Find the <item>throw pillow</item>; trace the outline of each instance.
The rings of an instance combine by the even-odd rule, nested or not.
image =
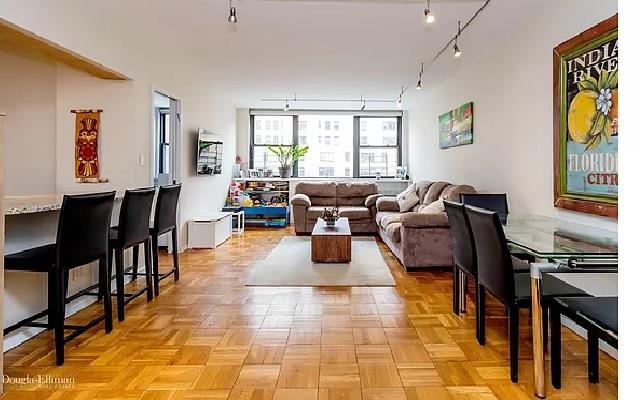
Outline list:
[[[415,185],[411,184],[406,190],[401,193],[397,195],[397,199],[401,213],[408,212],[414,206],[419,203],[419,198],[415,190]]]
[[[444,199],[440,199],[436,201],[435,201],[428,205],[423,207],[420,211],[421,213],[434,214],[441,214],[445,213],[445,208],[443,203]]]

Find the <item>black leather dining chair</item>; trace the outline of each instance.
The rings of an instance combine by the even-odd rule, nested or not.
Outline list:
[[[517,382],[518,378],[519,308],[531,308],[531,286],[529,274],[515,273],[514,268],[514,262],[520,261],[511,255],[498,214],[484,209],[469,206],[465,206],[472,232],[477,257],[478,273],[478,293],[476,306],[479,310],[478,334],[482,343],[484,343],[485,331],[485,291],[487,290],[499,301],[507,307],[510,351],[510,366],[512,382]],[[543,286],[543,298],[554,296],[587,296],[585,292],[556,279],[548,285]],[[543,318],[545,326],[547,317]],[[545,308],[543,315],[547,315]]]
[[[473,237],[466,211],[463,204],[444,200],[444,204],[450,227],[453,245],[453,251],[454,261],[452,274],[453,276],[453,310],[456,315],[466,311],[466,299],[467,277],[471,277],[474,281],[476,288],[476,338],[480,344],[484,344],[484,338],[478,335],[479,331],[478,326],[480,319],[477,298],[479,292],[478,288],[477,269],[477,260]]]
[[[113,265],[113,259],[115,259],[117,311],[119,321],[123,321],[125,317],[125,304],[146,292],[148,301],[152,300],[153,296],[151,241],[149,233],[149,222],[155,194],[155,188],[126,190],[120,210],[118,226],[111,227],[109,241],[109,272]],[[140,244],[144,244],[146,286],[133,293],[125,293],[124,286],[125,269],[124,264],[124,250],[133,247],[137,248]],[[139,255],[134,253],[133,274],[137,274],[138,264],[135,258]]]
[[[506,193],[462,193],[460,196],[460,200],[462,204],[469,205],[497,212],[502,222],[506,222],[509,211]]]
[[[109,230],[115,195],[115,192],[81,195],[64,195],[59,217],[56,243],[32,248],[5,256],[5,270],[40,272],[48,274],[48,323],[44,324],[30,321],[21,326],[28,326],[54,328],[55,332],[56,363],[61,366],[64,362],[64,344],[103,320],[105,321],[105,333],[112,332],[112,318],[111,297],[106,295],[103,302],[104,313],[84,326],[64,325],[69,275],[69,270],[98,261],[103,293],[110,293],[110,283],[107,266]],[[65,330],[74,330],[70,335],[65,336]]]
[[[590,383],[599,383],[599,340],[601,339],[613,347],[618,349],[618,297],[560,297],[550,300],[551,356],[551,367],[552,383],[555,389],[561,389],[561,314],[569,318],[587,331],[588,353],[588,379]]]
[[[509,210],[506,193],[462,193],[460,196],[461,203],[467,205],[474,206],[498,213],[498,215],[502,224],[506,224],[508,220]],[[511,254],[518,259],[528,262],[534,262],[536,258],[529,254],[516,250],[512,249]],[[524,270],[525,265],[520,263],[519,263],[516,269],[520,272]],[[526,269],[528,272],[528,265]]]
[[[175,185],[160,186],[158,190],[153,223],[149,230],[152,242],[153,272],[155,296],[159,295],[159,287],[160,281],[172,275],[175,281],[179,280],[179,263],[177,235],[177,225],[176,220],[179,197],[181,189],[181,184],[173,184]],[[160,274],[159,268],[158,255],[158,240],[160,235],[171,233],[173,264],[172,270]]]

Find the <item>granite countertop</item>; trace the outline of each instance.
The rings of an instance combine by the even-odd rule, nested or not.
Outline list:
[[[28,214],[55,211],[60,210],[64,194],[39,194],[37,195],[5,196],[4,201],[4,215],[13,215]],[[124,191],[117,191],[116,195],[116,199],[121,199],[124,195]]]

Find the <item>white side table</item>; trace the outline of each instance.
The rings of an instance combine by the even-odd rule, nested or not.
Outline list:
[[[245,213],[242,209],[241,211],[235,212],[232,213],[232,217],[233,221],[232,226],[232,233],[236,235],[239,235],[243,233],[245,226]]]

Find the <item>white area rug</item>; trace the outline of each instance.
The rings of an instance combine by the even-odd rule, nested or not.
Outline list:
[[[288,236],[283,238],[265,259],[254,264],[249,277],[246,282],[246,286],[395,286],[395,282],[383,258],[374,238],[352,237],[352,262],[329,264],[311,262],[311,237]]]

